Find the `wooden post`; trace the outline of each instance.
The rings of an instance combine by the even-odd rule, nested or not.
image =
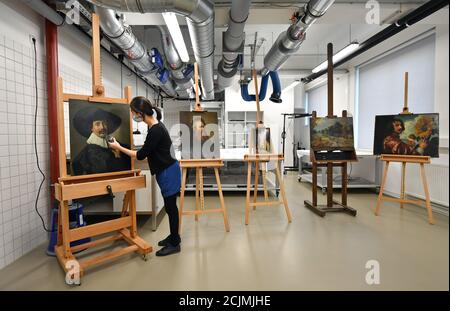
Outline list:
[[[245,224],[248,225],[249,219],[250,200],[251,184],[251,170],[252,164],[249,160],[249,162],[247,162],[247,183],[246,198],[245,217]]]
[[[256,203],[257,199],[257,195],[259,183],[259,161],[255,161],[255,172],[254,183],[254,187],[253,202]],[[255,211],[256,207],[256,206],[254,206],[253,208]]]
[[[347,204],[347,193],[348,179],[347,168],[348,164],[346,162],[342,164],[341,173],[342,177],[341,184],[341,201],[342,205],[346,206]],[[342,117],[347,117],[347,112],[345,109],[342,113]]]
[[[194,71],[195,89],[196,99],[194,111],[199,112],[203,111],[203,109],[201,106],[201,104],[199,96],[199,74],[198,65],[196,61],[194,64]]]
[[[408,104],[408,97],[409,79],[409,74],[410,73],[406,72],[404,74],[404,102],[403,113],[407,114],[409,113]]]
[[[257,74],[256,69],[252,69],[252,76],[254,81],[255,89],[256,107],[257,108],[256,115],[256,124],[257,122],[256,128],[261,127],[263,124],[263,122],[261,118],[260,105],[259,92],[258,85]]]
[[[216,180],[216,181],[218,188],[220,203],[223,215],[226,232],[229,232],[230,230],[229,224],[227,211],[225,205],[222,189],[219,173],[218,169],[216,166],[214,169]]]
[[[327,104],[328,102],[327,109],[328,109],[327,114],[328,117],[331,118],[334,116],[333,107],[334,103],[333,100],[334,96],[333,92],[334,88],[333,79],[333,71],[334,67],[333,60],[333,45],[332,43],[328,43],[327,48],[327,57],[328,61],[327,76],[327,92],[328,90],[327,99]]]
[[[99,19],[98,15],[94,13],[92,16],[92,36],[93,44],[91,50],[92,75],[92,96],[96,97],[97,96],[104,96],[104,88],[102,85],[101,71],[100,50],[101,49],[100,44],[100,34]]]
[[[375,213],[375,215],[379,216],[379,211],[383,195],[384,189],[384,188],[386,181],[390,162],[388,160],[385,164],[385,166],[383,175],[380,187],[379,195],[378,196],[376,208]]]
[[[327,89],[328,93],[327,100],[328,98],[327,104],[328,103],[327,107],[328,111],[327,114],[328,118],[333,118],[333,59],[333,44],[328,42],[327,49],[328,68],[327,71]],[[327,207],[333,207],[333,165],[330,161],[327,165]]]
[[[405,187],[405,183],[406,167],[406,162],[402,162],[401,177],[401,190],[400,197],[403,201],[405,198],[405,191],[406,191]],[[404,207],[404,203],[402,202],[400,202],[400,207],[402,208]]]
[[[182,168],[182,179],[180,196],[180,200],[179,219],[179,232],[181,235],[182,224],[182,220],[184,204],[185,193],[186,183],[187,172],[187,168]]]
[[[195,188],[195,192],[196,202],[195,206],[196,210],[199,210],[200,204],[200,194],[199,179],[200,175],[199,172],[199,168],[196,168],[195,170],[196,174],[195,179],[196,179]],[[198,215],[195,215],[195,221],[198,221]]]
[[[430,224],[434,224],[430,199],[430,195],[429,193],[425,170],[424,163],[421,163],[420,165],[420,169],[422,180],[424,190],[426,201],[426,207],[428,215],[428,220]]]

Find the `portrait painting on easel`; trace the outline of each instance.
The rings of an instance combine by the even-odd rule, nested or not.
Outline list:
[[[180,146],[182,159],[209,159],[220,158],[220,145],[218,121],[218,117],[216,112],[197,112],[181,111],[179,119],[180,120],[181,142]]]
[[[250,138],[249,143],[250,153],[263,154],[267,154],[273,152],[272,147],[270,133],[270,128],[268,127],[254,127],[250,129]]]
[[[311,118],[310,133],[310,139],[311,149],[316,151],[349,150],[354,150],[353,120],[351,117],[338,117],[334,118]]]
[[[373,152],[377,154],[413,155],[422,156],[439,157],[439,115],[435,113],[429,113],[427,114],[412,114],[384,115],[376,116],[375,123],[375,134]]]
[[[71,164],[71,171],[72,175],[80,175],[104,173],[131,170],[131,160],[129,156],[116,150],[109,148],[108,141],[113,136],[123,147],[130,148],[131,143],[130,124],[130,109],[128,105],[122,104],[113,104],[95,103],[82,100],[69,100],[69,107],[70,152]]]

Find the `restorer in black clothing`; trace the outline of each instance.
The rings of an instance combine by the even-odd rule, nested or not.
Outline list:
[[[122,146],[114,139],[109,145],[112,149],[118,150],[141,161],[147,158],[150,169],[152,175],[156,175],[156,179],[161,190],[162,195],[164,199],[164,206],[169,218],[170,230],[170,235],[166,238],[158,243],[159,246],[163,246],[163,248],[156,252],[156,256],[164,256],[179,252],[181,239],[178,232],[179,224],[179,215],[176,203],[176,197],[180,191],[181,183],[181,175],[179,163],[175,158],[171,139],[167,130],[161,121],[161,112],[159,108],[153,106],[147,98],[143,97],[134,97],[130,105],[133,116],[133,120],[137,122],[145,122],[148,126],[148,133],[143,147],[138,151],[130,150]]]

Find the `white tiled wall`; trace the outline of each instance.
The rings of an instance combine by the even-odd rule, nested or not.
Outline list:
[[[47,240],[47,234],[42,228],[41,222],[34,210],[34,204],[41,177],[37,169],[34,151],[34,120],[35,102],[33,50],[31,43],[24,45],[0,33],[0,182],[0,269]],[[42,51],[38,51],[37,71],[39,108],[37,114],[37,145],[40,167],[44,172],[48,172],[49,165],[46,86],[46,74],[45,57]],[[47,179],[43,185],[38,203],[38,208],[46,221],[49,217],[49,183]]]

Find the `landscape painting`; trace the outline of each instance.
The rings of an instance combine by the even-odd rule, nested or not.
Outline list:
[[[410,155],[439,157],[439,114],[433,113],[427,114],[412,114],[384,115],[376,116],[375,123],[375,132],[373,152],[378,155],[383,154]]]
[[[311,149],[315,151],[329,151],[338,150],[347,151],[354,150],[353,120],[351,117],[338,117],[336,118],[311,118],[310,133]]]

